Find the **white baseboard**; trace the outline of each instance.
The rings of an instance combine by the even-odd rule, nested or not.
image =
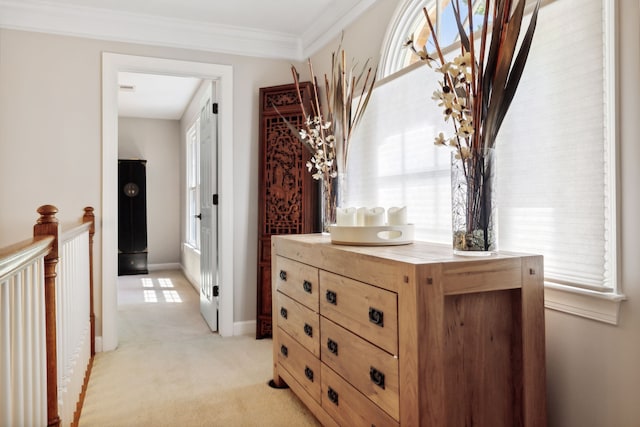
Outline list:
[[[179,263],[164,263],[160,264],[149,264],[148,266],[148,270],[150,271],[169,270],[173,270],[180,269],[181,267]]]
[[[193,277],[189,274],[188,270],[183,266],[185,265],[180,264],[180,269],[187,280],[192,286],[196,292],[200,293],[199,281],[198,281]]]
[[[251,335],[255,336],[256,332],[256,320],[250,321],[234,322],[233,329],[233,336],[244,335]]]
[[[236,336],[242,335],[255,336],[256,330],[256,321],[243,321],[241,322],[235,322],[233,329],[233,335]],[[95,336],[95,348],[96,352],[102,352],[103,350],[102,336]]]

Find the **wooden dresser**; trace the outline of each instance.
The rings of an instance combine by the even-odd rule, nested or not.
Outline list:
[[[418,242],[406,246],[365,247],[332,245],[328,236],[309,234],[272,237],[274,382],[281,387],[285,382],[323,424],[329,426],[444,426],[537,427],[546,426],[543,260],[541,256],[506,253],[483,258],[454,256],[449,246]]]

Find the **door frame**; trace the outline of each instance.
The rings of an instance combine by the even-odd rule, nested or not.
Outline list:
[[[96,339],[97,350],[107,351],[115,349],[118,344],[117,321],[117,170],[118,148],[118,72],[133,72],[190,77],[219,81],[218,101],[220,106],[218,135],[220,147],[218,163],[218,176],[220,203],[218,209],[220,273],[220,282],[219,335],[224,336],[233,336],[234,302],[233,268],[233,68],[229,65],[225,65],[118,54],[103,52],[102,57],[102,239],[102,335]]]

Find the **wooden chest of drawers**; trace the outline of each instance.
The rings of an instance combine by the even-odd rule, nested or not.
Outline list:
[[[542,256],[505,253],[481,258],[455,257],[449,247],[419,242],[407,246],[367,247],[331,245],[329,237],[320,234],[272,237],[272,269],[274,337],[274,382],[279,385],[287,384],[324,425],[359,426],[514,426],[537,427],[546,425],[543,272]]]

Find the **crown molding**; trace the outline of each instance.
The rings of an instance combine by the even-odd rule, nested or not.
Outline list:
[[[301,39],[291,34],[262,31],[242,27],[206,24],[201,22],[175,19],[76,6],[72,7],[45,3],[32,4],[15,1],[0,0],[0,27],[10,29],[49,33],[87,38],[200,50],[247,56],[299,60],[303,59]]]
[[[302,58],[307,58],[314,54],[328,44],[335,41],[334,39],[347,27],[352,23],[372,6],[380,0],[361,0],[354,6],[351,9],[334,13],[326,13],[322,15],[315,21],[315,25],[311,26],[301,35]]]

